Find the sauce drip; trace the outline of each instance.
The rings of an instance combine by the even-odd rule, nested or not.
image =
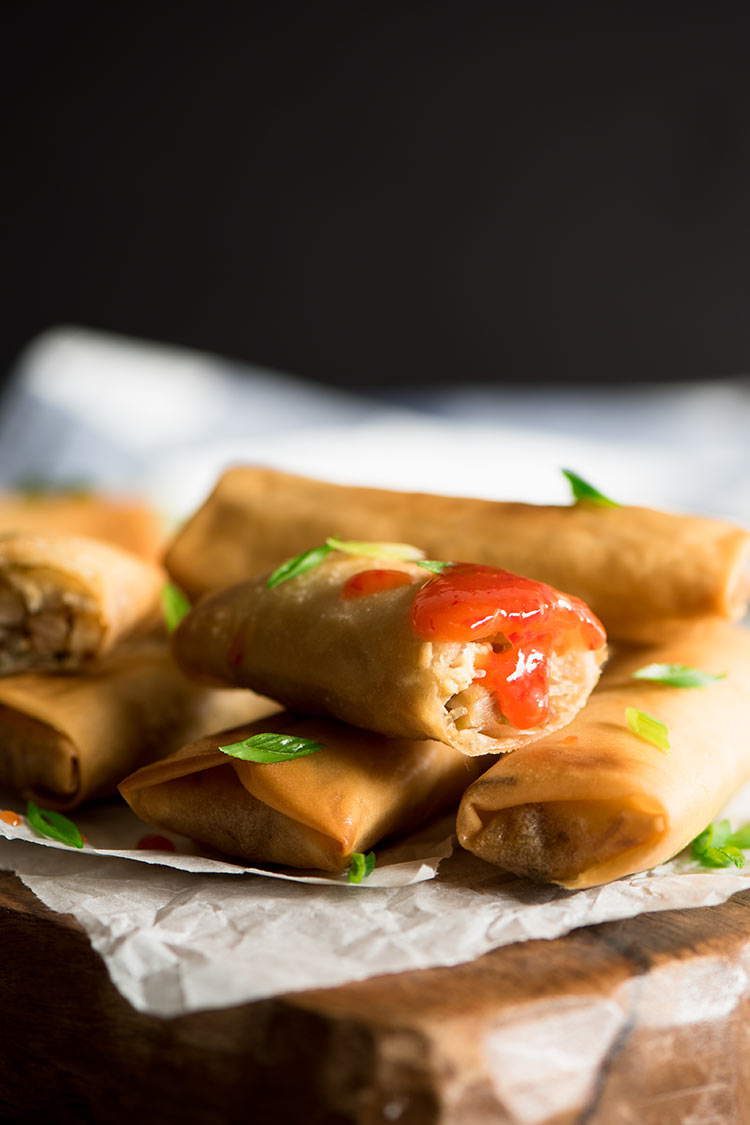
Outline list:
[[[19,826],[22,822],[21,816],[13,810],[0,810],[0,819],[9,825],[13,827]]]
[[[351,576],[343,585],[341,591],[341,596],[345,601],[382,591],[412,584],[414,580],[410,574],[403,571],[391,569],[371,569],[358,572]]]
[[[167,852],[176,852],[175,844],[165,836],[157,834],[147,835],[140,838],[135,847],[140,850],[159,850]]]
[[[544,584],[493,567],[459,563],[424,584],[416,595],[412,611],[412,621],[417,634],[429,640],[466,642],[493,639],[493,649],[477,662],[478,680],[494,695],[506,719],[518,729],[529,729],[545,722],[549,709],[550,660],[553,649],[560,654],[579,646],[593,651],[605,645],[606,635],[599,621],[582,601]]]

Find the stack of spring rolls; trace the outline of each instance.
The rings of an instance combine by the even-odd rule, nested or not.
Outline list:
[[[173,636],[174,659],[195,682],[254,690],[287,709],[261,721],[197,741],[126,779],[119,790],[142,818],[248,860],[335,871],[345,869],[353,853],[410,830],[435,811],[458,805],[458,837],[464,848],[508,871],[572,888],[590,886],[651,867],[673,856],[715,816],[730,795],[750,776],[750,636],[737,622],[746,609],[750,584],[750,542],[746,531],[722,521],[584,502],[565,507],[545,507],[336,486],[267,469],[243,467],[226,472],[207,501],[175,538],[166,553],[166,569],[196,604]],[[265,733],[316,740],[323,750],[273,765],[240,760],[221,749]],[[479,600],[448,634],[425,629],[425,603],[441,605],[468,571]],[[703,688],[682,688],[633,676],[652,664],[688,666],[708,673]],[[656,718],[668,733],[669,749],[656,745],[626,723],[627,711]],[[339,539],[278,579],[269,573],[290,557],[321,547],[333,533]],[[507,573],[517,602],[490,600],[500,573]],[[590,622],[599,617],[610,637],[608,654]],[[393,552],[406,539],[420,551]]]
[[[178,670],[170,654],[162,618],[161,595],[167,577],[154,560],[157,519],[146,506],[101,497],[29,497],[8,495],[0,505],[0,783],[50,808],[73,809],[88,799],[114,794],[118,783],[134,769],[219,726],[269,712],[273,705],[248,693],[210,689],[193,683]]]

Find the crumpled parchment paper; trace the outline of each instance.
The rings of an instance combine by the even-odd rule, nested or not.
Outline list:
[[[381,974],[461,963],[510,942],[560,936],[579,926],[630,917],[648,911],[715,905],[750,885],[750,869],[702,869],[686,852],[651,872],[575,893],[514,878],[458,849],[450,854],[450,818],[441,819],[400,846],[379,853],[376,871],[361,885],[349,885],[343,877],[323,878],[282,872],[262,873],[225,862],[174,836],[177,853],[136,851],[133,844],[148,830],[125,808],[103,804],[74,818],[90,842],[81,852],[36,837],[24,823],[16,829],[0,821],[0,866],[15,873],[50,909],[71,914],[83,925],[119,991],[139,1010],[163,1016],[237,1004],[287,992],[333,986]],[[743,789],[726,811],[735,826],[750,820],[750,787]],[[9,797],[4,808],[22,808]]]

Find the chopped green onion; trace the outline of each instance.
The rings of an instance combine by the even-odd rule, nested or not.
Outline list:
[[[292,760],[323,750],[324,744],[318,741],[299,737],[268,732],[263,732],[236,743],[218,747],[223,753],[242,760],[262,764],[270,764]]]
[[[73,822],[60,813],[53,810],[40,809],[33,801],[29,801],[27,807],[27,818],[30,825],[37,834],[54,839],[68,846],[80,849],[83,847],[83,840],[80,832]]]
[[[190,602],[180,589],[172,584],[168,584],[163,587],[161,596],[163,612],[167,630],[170,634],[176,629],[183,617],[187,615],[191,608]]]
[[[750,849],[750,824],[747,824],[733,833],[732,833],[727,842],[741,849]]]
[[[429,571],[435,574],[440,574],[447,569],[455,565],[453,562],[448,562],[436,560],[417,560],[416,565]]]
[[[370,875],[374,869],[376,862],[376,858],[374,852],[370,852],[366,854],[355,852],[351,856],[351,861],[348,873],[348,879],[349,883],[357,884]]]
[[[570,469],[560,470],[570,483],[573,496],[575,502],[585,501],[602,506],[617,507],[619,504],[603,494]]]
[[[741,869],[745,863],[743,849],[750,848],[750,823],[732,833],[728,819],[708,825],[692,842],[691,849],[693,856],[705,866],[714,867],[727,867],[732,864]]]
[[[403,561],[419,561],[423,555],[421,550],[409,544],[386,542],[345,541],[335,537],[329,537],[325,543],[333,550],[338,550],[351,555],[359,555]]]
[[[707,686],[726,677],[726,673],[715,674],[707,673],[695,668],[679,664],[655,663],[642,667],[633,673],[634,678],[651,681],[679,688],[691,688]]]
[[[38,475],[31,474],[17,479],[11,486],[14,491],[31,500],[50,495],[61,496],[69,496],[75,498],[87,498],[93,495],[93,487],[90,482],[83,480],[70,480],[66,482],[55,481]]]
[[[418,562],[423,553],[417,548],[408,544],[385,542],[352,541],[342,540],[337,537],[329,537],[323,545],[312,548],[281,564],[270,576],[267,581],[267,587],[271,588],[283,582],[312,570],[319,565],[332,551],[337,550],[348,554],[406,561]]]
[[[272,588],[288,580],[299,576],[317,567],[334,549],[327,544],[309,549],[293,558],[287,560],[274,570],[267,580],[267,587]]]
[[[626,720],[629,727],[635,734],[662,750],[666,751],[670,750],[667,726],[656,718],[633,707],[626,707]]]

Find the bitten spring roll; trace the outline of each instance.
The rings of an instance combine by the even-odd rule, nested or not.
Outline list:
[[[158,566],[110,544],[84,537],[60,534],[12,533],[0,536],[0,674],[12,674],[29,670],[67,670],[79,668],[108,652],[125,638],[151,631],[161,621],[160,592],[166,579]]]
[[[697,629],[659,648],[624,651],[613,657],[585,708],[565,730],[501,758],[464,793],[458,816],[459,843],[476,855],[513,873],[573,889],[597,885],[663,863],[687,845],[716,815],[729,798],[750,775],[750,633],[736,625],[718,624]],[[681,664],[723,677],[704,687],[680,688],[635,678],[632,673],[650,664]],[[668,732],[669,750],[663,750],[636,734],[626,723],[626,707],[660,720]]]
[[[218,684],[244,685],[301,713],[330,715],[345,722],[395,738],[437,739],[469,755],[505,752],[566,725],[584,703],[599,674],[605,651],[605,635],[600,624],[584,604],[547,586],[492,568],[461,564],[449,565],[437,576],[413,562],[335,553],[309,571],[270,587],[264,577],[207,597],[184,618],[173,636],[173,655],[187,674]]]
[[[440,742],[396,741],[348,727],[331,720],[304,718],[284,712],[255,723],[203,739],[185,747],[164,760],[137,771],[120,785],[120,792],[140,818],[159,828],[181,834],[250,863],[266,863],[335,872],[347,869],[353,852],[365,852],[387,837],[403,835],[446,808],[454,808],[462,792],[486,764],[482,759],[469,759]],[[268,731],[319,741],[324,748],[296,760],[262,764],[231,758],[217,748]]]
[[[606,507],[584,502],[566,506],[546,506],[340,486],[264,468],[241,466],[224,473],[206,502],[179,531],[167,551],[164,565],[193,601],[205,593],[261,574],[333,533],[345,539],[415,542],[432,559],[464,558],[529,576],[580,597],[602,621],[612,640],[655,642],[703,617],[740,618],[750,595],[750,538],[747,531],[723,521],[625,506]]]

